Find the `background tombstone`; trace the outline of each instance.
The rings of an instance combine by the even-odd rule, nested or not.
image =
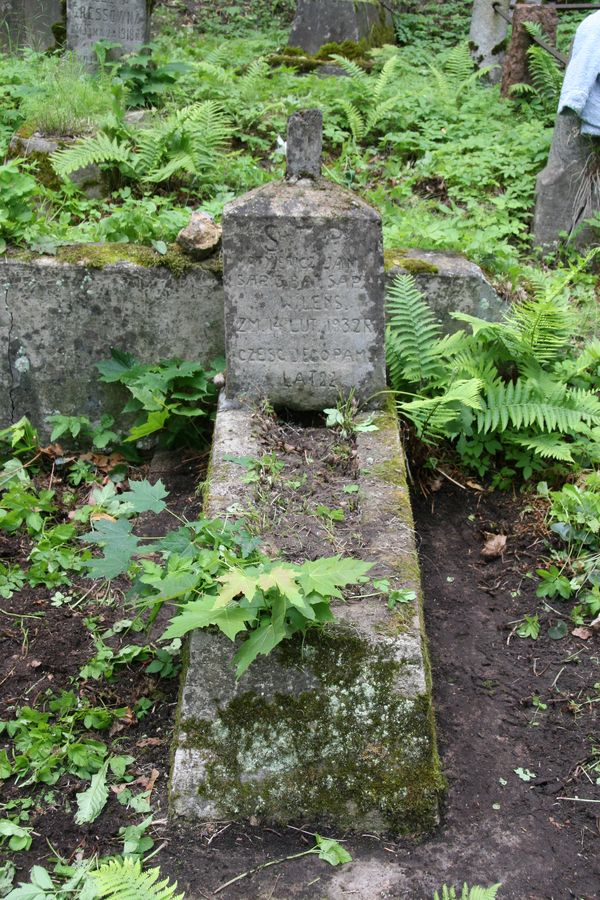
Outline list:
[[[395,37],[392,15],[378,0],[365,0],[358,2],[351,0],[298,0],[296,13],[288,43],[292,47],[299,47],[309,54],[316,54],[323,45],[332,42],[341,43],[347,40],[358,42],[364,39],[370,44],[377,45],[394,41]]]
[[[0,47],[9,50],[24,45],[40,50],[46,50],[54,46],[60,36],[60,32],[64,30],[64,16],[62,0],[0,0]]]
[[[151,3],[146,0],[67,0],[67,46],[84,62],[92,68],[95,63],[94,46],[98,41],[106,40],[120,45],[120,49],[111,51],[111,56],[136,51],[149,40]]]
[[[504,59],[509,23],[496,11],[495,6],[508,17],[515,6],[515,0],[474,0],[470,30],[470,47],[475,62],[478,68],[490,66],[496,67],[488,74],[488,79],[493,82],[499,82],[501,78],[501,69]],[[542,0],[531,0],[531,5],[539,5]]]
[[[323,117],[319,110],[308,110],[291,117],[288,134],[288,170],[286,180],[260,187],[226,206],[223,218],[223,234],[227,375],[227,397],[269,398],[273,405],[315,411],[335,404],[340,394],[355,390],[357,399],[364,402],[385,389],[384,318],[384,279],[381,219],[376,210],[350,192],[319,177]]]
[[[534,244],[545,249],[551,249],[559,243],[561,232],[566,232],[570,237],[578,226],[600,209],[600,155],[598,151],[598,139],[580,134],[581,120],[573,113],[568,112],[557,115],[553,139],[547,164],[538,176],[536,184],[536,202],[533,225]],[[579,231],[574,239],[576,245],[582,247],[595,239],[595,233],[587,226]]]

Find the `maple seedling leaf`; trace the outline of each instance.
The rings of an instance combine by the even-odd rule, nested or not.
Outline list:
[[[238,568],[233,568],[228,573],[216,579],[222,586],[217,595],[216,607],[225,607],[235,598],[242,595],[251,602],[257,591],[257,582],[256,569],[243,570]]]
[[[285,600],[281,595],[273,600],[271,619],[263,619],[258,628],[250,632],[249,636],[242,644],[234,656],[233,660],[236,665],[236,680],[240,679],[251,663],[260,655],[268,655],[288,634],[285,624],[286,610],[287,606]]]
[[[282,564],[274,567],[260,576],[257,582],[260,589],[265,593],[275,587],[291,604],[301,610],[307,619],[315,619],[315,614],[303,595],[297,583],[300,572],[297,567]]]
[[[166,506],[164,499],[169,495],[161,479],[154,484],[145,479],[140,481],[130,481],[130,490],[120,495],[120,500],[129,503],[135,513],[151,512],[158,513],[162,512]]]
[[[138,548],[138,538],[132,534],[132,524],[125,519],[112,520],[100,519],[95,522],[94,530],[82,536],[80,540],[103,545],[104,557],[85,560],[84,564],[88,570],[88,576],[93,579],[103,579],[110,580],[127,571]]]
[[[226,608],[215,608],[215,598],[211,596],[186,604],[181,613],[172,620],[167,629],[161,637],[161,640],[169,640],[183,636],[194,629],[206,627],[210,625],[216,625],[232,642],[240,631],[246,630],[247,624],[255,620],[257,614],[256,610],[234,604]]]
[[[303,564],[297,580],[306,595],[315,593],[323,597],[332,597],[343,599],[339,588],[358,581],[371,569],[373,564],[355,559],[335,556],[307,562]]]

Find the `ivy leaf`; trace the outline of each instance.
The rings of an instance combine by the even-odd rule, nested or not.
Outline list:
[[[353,860],[351,856],[336,840],[324,838],[316,833],[315,838],[318,851],[318,857],[334,866],[340,864],[344,864]]]
[[[373,564],[355,559],[334,556],[307,562],[302,565],[298,581],[306,595],[315,593],[323,597],[334,597],[342,599],[342,595],[338,589],[351,583],[355,583],[371,569]]]
[[[107,774],[109,761],[106,761],[98,772],[92,776],[90,787],[87,790],[76,795],[78,810],[75,816],[75,822],[79,825],[91,823],[98,817],[104,808],[108,799]]]
[[[110,580],[127,571],[132,559],[138,548],[139,539],[132,532],[132,524],[125,519],[111,520],[100,519],[96,524],[94,530],[82,536],[81,540],[102,545],[104,550],[104,558],[85,560],[84,564],[88,569],[88,577],[95,579],[103,579]]]
[[[263,620],[257,629],[253,630],[248,637],[242,644],[234,656],[233,660],[236,665],[236,679],[239,680],[252,662],[260,655],[268,655],[287,635],[285,624],[286,603],[284,597],[278,596],[273,599],[272,618]]]
[[[134,481],[130,482],[130,490],[121,494],[120,498],[122,502],[129,503],[135,513],[151,512],[158,513],[162,512],[166,506],[164,499],[169,495],[161,479],[153,485],[146,479],[140,481]]]

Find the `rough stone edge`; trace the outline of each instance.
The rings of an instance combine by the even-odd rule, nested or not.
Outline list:
[[[380,550],[380,536],[389,530],[389,521],[382,522],[381,488],[385,488],[389,501],[403,514],[400,523],[407,535],[407,545],[404,555],[404,567],[408,561],[408,570],[395,585],[415,591],[417,597],[411,618],[409,637],[399,642],[398,621],[402,614],[384,612],[386,623],[382,629],[382,602],[375,600],[362,601],[358,606],[342,605],[336,607],[337,623],[366,637],[368,631],[380,639],[385,627],[395,636],[387,639],[401,643],[398,655],[405,658],[401,651],[410,650],[419,657],[422,677],[412,681],[413,699],[425,696],[428,701],[428,718],[431,743],[432,769],[437,779],[435,808],[430,809],[433,824],[439,824],[439,804],[445,785],[438,749],[432,690],[431,668],[424,619],[423,594],[410,498],[406,478],[406,469],[395,408],[391,400],[386,410],[374,415],[364,414],[358,421],[367,419],[376,423],[379,431],[357,434],[357,449],[361,472],[361,486],[368,489],[363,493],[361,527],[377,523],[364,554],[393,572],[386,572],[392,577],[399,564],[395,552],[383,556]],[[239,478],[239,466],[224,460],[224,456],[232,451],[252,455],[260,454],[259,442],[251,436],[250,412],[238,403],[229,403],[222,394],[216,420],[212,447],[205,488],[204,506],[207,517],[221,517],[234,505],[242,502],[246,489]],[[177,803],[178,783],[185,789],[185,780],[179,774],[187,763],[201,770],[205,764],[199,751],[179,747],[179,738],[183,731],[181,719],[189,665],[192,635],[184,647],[178,702],[171,746],[168,791],[169,818],[179,817],[203,820],[222,818],[222,811],[206,802],[201,816],[193,803]],[[222,474],[222,488],[216,495],[211,489],[215,480],[215,471]],[[245,431],[252,438],[240,448],[239,439]],[[365,609],[371,619],[365,629]],[[226,413],[231,426],[225,422],[222,412]]]

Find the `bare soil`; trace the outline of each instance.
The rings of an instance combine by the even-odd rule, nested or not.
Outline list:
[[[546,628],[569,610],[552,603],[557,611],[542,614],[542,634],[537,641],[516,637],[513,623],[536,608],[534,571],[545,549],[539,509],[531,498],[463,489],[443,478],[433,494],[414,493],[413,503],[421,557],[440,747],[449,792],[438,831],[422,843],[381,839],[368,835],[335,834],[353,854],[354,862],[337,870],[310,856],[261,870],[221,891],[223,898],[410,898],[428,900],[442,884],[503,882],[499,897],[526,900],[574,898],[593,900],[600,895],[599,823],[600,791],[590,767],[594,747],[600,747],[598,716],[600,646],[598,637],[550,640]],[[318,823],[298,822],[294,828],[272,828],[261,822],[184,823],[167,821],[167,787],[170,745],[177,699],[177,679],[159,680],[146,674],[143,666],[131,666],[109,685],[89,682],[80,689],[106,702],[132,707],[142,695],[155,701],[147,718],[127,723],[115,736],[120,750],[136,756],[136,776],[147,781],[158,771],[152,795],[154,822],[151,833],[159,852],[152,858],[166,876],[177,879],[188,900],[209,897],[225,882],[264,863],[296,854],[312,846]],[[124,612],[98,602],[82,611],[50,606],[50,592],[40,587],[0,603],[0,717],[9,718],[19,706],[41,702],[44,690],[64,687],[93,653],[91,636],[83,621],[90,612],[102,617],[107,626]],[[40,797],[32,822],[36,831],[31,851],[14,854],[19,879],[26,880],[30,866],[37,863],[53,866],[48,842],[69,860],[77,851],[107,853],[120,851],[119,828],[135,821],[112,795],[104,814],[91,826],[77,827],[62,802],[82,788],[74,778],[59,781],[57,801],[49,805]],[[198,513],[198,465],[189,462],[181,467],[165,467],[172,508],[191,516]],[[487,562],[480,553],[488,534],[507,536],[504,555]],[[3,804],[20,792],[10,781],[1,786]],[[532,780],[523,782],[514,769],[533,772]],[[547,708],[536,710],[531,701],[539,696]]]

